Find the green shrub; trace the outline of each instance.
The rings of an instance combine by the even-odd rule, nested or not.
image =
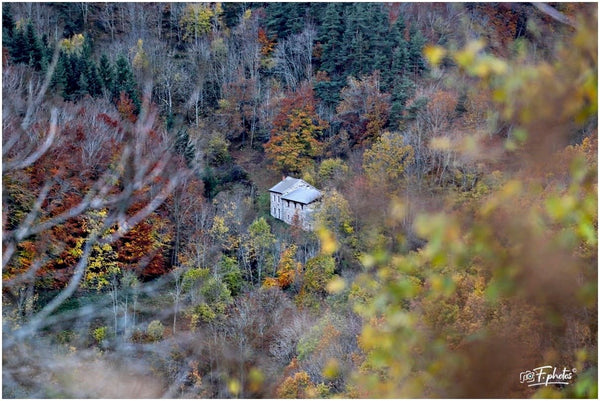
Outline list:
[[[153,320],[153,321],[149,323],[147,330],[147,335],[154,341],[162,340],[164,332],[164,327],[162,323],[158,320]]]
[[[102,326],[93,330],[92,335],[95,341],[99,344],[100,344],[105,340],[106,340],[108,332],[108,327],[104,326]]]

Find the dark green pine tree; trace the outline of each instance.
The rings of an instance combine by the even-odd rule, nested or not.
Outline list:
[[[324,104],[333,109],[340,102],[339,93],[345,83],[346,72],[345,69],[345,59],[343,55],[344,46],[343,42],[344,28],[344,21],[342,14],[346,3],[328,3],[325,10],[317,41],[321,43],[321,53],[319,70],[327,73],[329,81],[324,81],[318,82],[315,86],[315,90],[316,94]]]
[[[391,86],[391,99],[390,122],[390,127],[396,130],[401,129],[403,122],[407,119],[406,108],[406,102],[413,96],[415,87],[414,79],[415,75],[411,63],[409,46],[410,42],[406,40],[406,25],[401,14],[393,25],[391,31],[391,39],[394,47],[393,52],[391,67],[388,73],[384,75],[384,80],[388,81]]]
[[[383,70],[389,68],[389,61],[392,45],[389,39],[389,24],[387,15],[383,11],[383,5],[380,3],[355,3],[348,14],[346,28],[344,36],[346,64],[349,67],[348,74],[357,77],[370,74],[376,69]]]
[[[282,39],[284,36],[284,32],[287,30],[286,25],[287,19],[285,7],[284,3],[273,2],[267,4],[265,9],[266,15],[266,24],[268,33],[271,38],[275,38]]]
[[[81,52],[80,54],[83,59],[87,61],[93,59],[92,55],[93,51],[93,38],[90,36],[85,36],[85,39],[82,45]]]
[[[5,3],[2,6],[2,45],[10,51],[12,47],[13,36],[15,29],[15,24],[11,9],[9,4]]]
[[[45,69],[47,61],[47,57],[45,57],[45,49],[42,42],[36,32],[32,22],[29,20],[23,28],[14,27],[14,22],[11,22],[11,15],[2,18],[6,20],[7,28],[3,27],[3,34],[7,34],[7,43],[3,37],[3,44],[6,43],[12,60],[16,63],[23,63],[28,64],[34,69],[39,71]]]
[[[211,201],[218,192],[219,179],[217,178],[213,169],[207,164],[204,169],[202,176],[204,187],[204,196]]]
[[[101,78],[97,67],[95,61],[89,61],[87,71],[88,91],[92,97],[98,97],[102,95],[102,87],[103,87]]]
[[[49,44],[48,37],[46,34],[43,34],[41,39],[41,43],[43,51],[42,60],[42,72],[45,74],[50,63],[51,62],[54,55],[53,53],[54,51],[54,47]]]
[[[125,92],[132,101],[136,109],[135,112],[139,114],[141,103],[137,91],[137,85],[135,81],[134,75],[129,62],[123,55],[120,55],[116,62],[115,81],[115,90],[114,97],[118,99],[121,92]]]
[[[344,47],[343,51],[344,61],[346,68],[346,76],[350,75],[356,77],[362,77],[372,64],[369,58],[369,39],[371,26],[369,24],[368,15],[368,9],[369,5],[366,3],[355,3],[347,9],[345,18],[346,20],[346,25],[343,37]]]
[[[305,21],[309,21],[314,24],[314,26],[318,29],[322,24],[326,9],[329,3],[323,2],[311,2],[309,3],[304,3],[307,5],[305,9],[305,16],[304,14]]]
[[[342,18],[343,3],[328,3],[325,12],[322,24],[319,29],[319,35],[317,39],[321,44],[321,48],[322,52],[320,60],[320,70],[325,71],[331,77],[338,77],[343,74],[344,64],[342,57],[343,44],[344,22]]]
[[[23,29],[16,27],[13,32],[12,45],[9,50],[10,50],[10,55],[15,63],[28,63],[29,61],[28,45],[25,37],[25,33]]]
[[[310,3],[293,3],[273,2],[267,4],[265,11],[266,11],[266,23],[267,29],[271,37],[275,37],[279,40],[287,38],[290,34],[299,33],[304,26],[305,18],[310,11]]]
[[[406,69],[408,68],[408,43],[404,37],[406,28],[403,17],[400,15],[392,25],[389,32],[389,37],[390,55],[388,58],[388,67],[380,69],[381,73],[381,80],[382,90],[386,92],[392,93],[394,87],[406,73]]]
[[[403,40],[395,49],[392,58],[392,62],[390,70],[389,78],[392,82],[392,86],[400,77],[408,76],[411,68],[407,44],[407,42]]]
[[[78,87],[77,92],[75,95],[76,98],[81,98],[89,94],[88,87],[88,82],[87,77],[85,73],[81,73],[78,82]]]
[[[31,19],[26,24],[24,33],[25,49],[24,62],[28,63],[31,67],[38,71],[44,68],[43,62],[45,58],[44,55],[44,50],[42,46],[42,43],[36,32]]]
[[[51,87],[54,93],[60,94],[63,98],[67,97],[66,91],[67,83],[67,79],[68,59],[66,55],[61,52],[54,71],[51,82]]]
[[[65,100],[75,100],[81,96],[85,89],[80,87],[80,83],[81,75],[84,75],[87,68],[87,64],[85,59],[76,53],[66,55],[66,61],[65,65],[67,66],[66,73]]]
[[[385,5],[380,3],[372,3],[368,9],[367,17],[371,28],[369,31],[369,41],[368,56],[370,60],[370,66],[368,72],[370,73],[375,70],[379,70],[382,73],[390,70],[393,51],[393,42],[390,33],[390,27],[388,15],[384,11]],[[384,92],[389,90],[389,86],[385,80],[381,81],[381,88]]]
[[[68,92],[72,99],[78,99],[86,95],[95,96],[99,94],[100,79],[97,72],[94,63],[92,57],[92,46],[91,39],[86,37],[80,50],[72,53],[69,58],[70,60],[71,71],[68,72]]]
[[[390,32],[390,39],[392,42],[392,46],[395,48],[403,44],[406,47],[406,40],[405,36],[406,32],[406,25],[404,17],[401,13],[396,19],[392,25]]]
[[[408,44],[408,60],[410,72],[415,76],[421,75],[427,68],[425,61],[422,54],[423,47],[426,42],[426,40],[422,33],[413,25],[412,25],[410,29],[410,38]]]
[[[406,102],[413,96],[415,88],[415,84],[408,75],[401,75],[397,79],[391,92],[391,107],[389,120],[391,129],[396,130],[401,129],[402,125],[406,118],[405,117]]]
[[[321,101],[327,107],[334,110],[337,105],[341,100],[340,96],[340,92],[344,85],[344,79],[338,79],[336,80],[323,81],[317,82],[314,86],[314,90],[316,95]]]
[[[222,2],[222,17],[223,21],[228,28],[233,28],[240,22],[240,18],[249,6],[248,4],[240,2]]]
[[[99,66],[99,74],[102,86],[105,94],[114,99],[116,93],[115,82],[115,73],[114,69],[107,56],[103,54],[100,59]]]
[[[41,42],[42,46],[46,53],[46,56],[48,56],[48,54],[52,54],[49,43],[47,34],[44,33],[41,38]]]

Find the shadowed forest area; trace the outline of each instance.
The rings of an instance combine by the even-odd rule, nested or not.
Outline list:
[[[2,3],[2,397],[11,398],[598,398],[598,132],[597,3]],[[322,191],[311,232],[271,217],[269,190],[285,176],[300,178]]]

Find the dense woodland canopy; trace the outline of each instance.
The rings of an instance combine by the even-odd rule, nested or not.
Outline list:
[[[3,397],[204,398],[597,397],[597,75],[597,5],[593,3],[2,3]],[[268,191],[284,174],[304,179],[324,191],[314,233],[270,217]],[[570,385],[530,387],[519,381],[519,373],[545,364],[577,371]]]

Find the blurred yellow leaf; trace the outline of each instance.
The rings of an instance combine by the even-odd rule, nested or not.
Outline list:
[[[376,261],[375,262],[375,258],[370,254],[363,254],[365,255],[361,255],[359,259],[365,268],[370,268],[374,266]]]
[[[428,60],[432,66],[436,67],[441,61],[446,54],[446,50],[439,46],[434,46],[428,45],[424,47],[423,52],[425,56]]]
[[[370,350],[376,347],[379,342],[378,336],[378,332],[375,328],[368,324],[363,327],[360,337],[361,346],[366,350]]]
[[[336,378],[340,375],[340,365],[337,359],[333,358],[332,358],[328,360],[328,361],[322,372],[324,378],[331,380],[335,379]]]
[[[403,219],[405,216],[407,211],[407,207],[405,203],[404,203],[398,199],[394,199],[392,202],[391,209],[391,215],[392,215],[394,219],[399,220]]]
[[[464,68],[470,69],[475,61],[478,53],[485,47],[485,42],[482,38],[478,40],[469,42],[466,47],[462,51],[458,51],[454,54],[454,58],[457,63]]]
[[[319,237],[321,241],[321,249],[323,254],[329,255],[333,254],[337,249],[337,242],[335,238],[331,232],[322,226],[317,232]]]
[[[250,369],[249,376],[250,387],[251,391],[256,392],[260,391],[264,382],[265,378],[263,372],[259,369],[254,367]]]
[[[228,389],[231,394],[235,396],[236,396],[240,393],[241,387],[241,386],[238,380],[236,379],[230,379],[228,383]]]
[[[331,294],[337,294],[341,292],[345,289],[346,285],[346,283],[344,279],[338,276],[337,276],[328,282],[326,289]]]
[[[516,195],[521,193],[522,191],[522,185],[521,181],[515,180],[511,180],[506,183],[502,189],[502,195],[506,198],[508,198]]]
[[[445,151],[450,150],[451,148],[451,143],[449,138],[445,136],[441,136],[443,137],[438,137],[432,138],[430,144],[430,148],[434,150]]]

